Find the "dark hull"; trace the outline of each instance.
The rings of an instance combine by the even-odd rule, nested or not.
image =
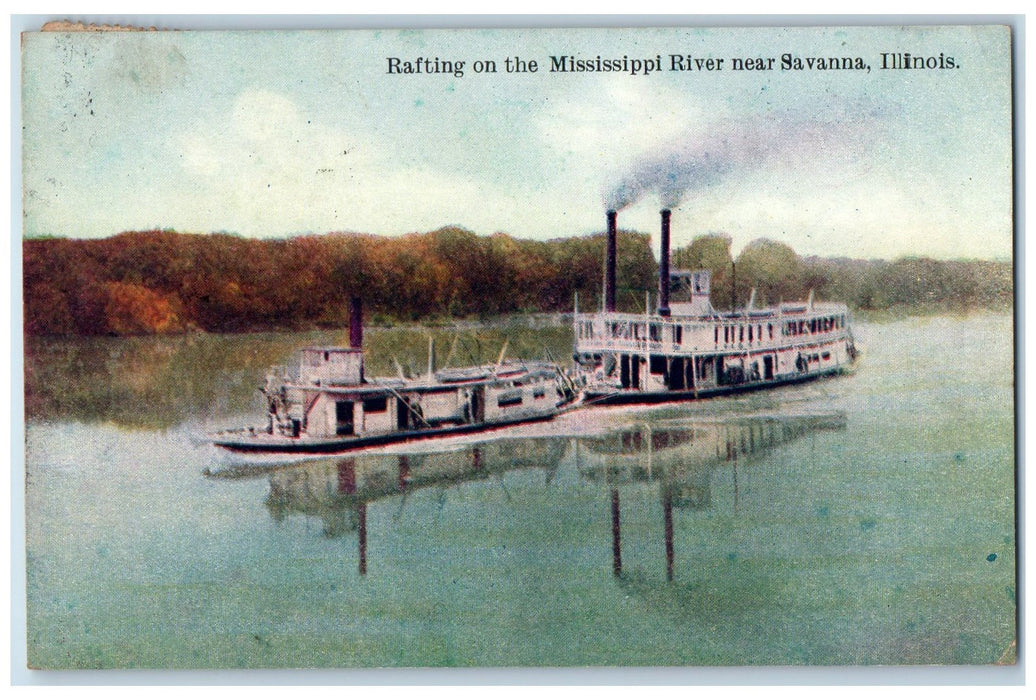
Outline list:
[[[634,389],[611,392],[601,392],[587,391],[586,396],[586,403],[597,405],[626,405],[686,401],[765,390],[787,385],[799,384],[830,376],[846,373],[849,369],[843,366],[816,372],[806,373],[794,376],[771,380],[763,380],[738,384],[713,387],[699,390],[688,390],[649,392]]]
[[[550,420],[560,413],[560,409],[552,413],[525,415],[490,423],[470,424],[397,432],[366,436],[350,436],[338,438],[272,437],[266,434],[251,435],[247,434],[218,437],[212,441],[217,446],[234,452],[257,453],[314,454],[340,453],[363,448],[416,441],[426,439],[491,431],[520,424],[540,422]]]

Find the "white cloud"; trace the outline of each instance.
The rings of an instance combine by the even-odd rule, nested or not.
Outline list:
[[[703,120],[703,107],[687,94],[643,81],[593,80],[584,92],[574,93],[572,99],[554,99],[534,120],[545,145],[559,152],[573,154],[599,170],[603,164],[618,169],[629,164],[644,153],[656,150],[682,136],[690,125]]]
[[[162,203],[150,202],[148,216],[156,216],[156,205],[175,229],[200,231],[227,230],[254,236],[277,236],[303,232],[321,233],[337,229],[395,235],[454,223],[486,233],[512,228],[524,209],[517,199],[523,195],[489,185],[475,177],[443,172],[424,166],[408,166],[397,149],[367,133],[350,133],[309,118],[286,96],[264,90],[244,92],[236,98],[225,122],[215,127],[199,126],[176,136],[185,181],[193,184],[196,206],[186,207],[171,194]]]

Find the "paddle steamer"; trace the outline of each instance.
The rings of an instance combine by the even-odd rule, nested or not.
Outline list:
[[[602,403],[637,403],[700,398],[800,382],[847,371],[857,356],[848,308],[842,303],[816,303],[811,292],[808,300],[755,309],[753,292],[745,308],[717,311],[710,302],[710,271],[670,271],[669,257],[670,210],[661,211],[661,241],[658,306],[653,311],[648,303],[643,314],[620,313],[615,311],[616,213],[609,210],[603,311],[580,314],[577,307],[573,316],[574,358],[587,400]]]

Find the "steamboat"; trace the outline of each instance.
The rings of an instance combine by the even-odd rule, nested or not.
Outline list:
[[[366,378],[364,374],[364,355],[362,345],[362,304],[358,298],[351,299],[350,347],[309,347],[301,350],[297,367],[272,369],[262,390],[268,411],[262,426],[224,431],[214,436],[214,445],[239,452],[326,453],[424,438],[480,431],[521,423],[548,420],[577,401],[577,393],[565,374],[553,363],[504,360],[505,347],[496,364],[435,371],[430,347],[428,373],[421,377]]]
[[[808,300],[756,309],[754,289],[746,307],[720,312],[710,302],[710,271],[670,271],[670,209],[661,210],[661,242],[658,305],[653,311],[648,303],[642,315],[615,312],[617,213],[609,209],[603,311],[573,314],[574,352],[578,378],[588,401],[599,403],[639,403],[692,399],[753,390],[806,381],[848,371],[857,357],[849,312],[845,303],[815,303],[812,291]]]
[[[848,371],[857,355],[845,303],[816,303],[813,299],[756,309],[754,289],[746,307],[717,312],[710,302],[710,271],[670,271],[670,210],[663,209],[662,217],[658,307],[653,312],[649,302],[644,314],[618,313],[615,306],[617,233],[616,213],[609,210],[603,309],[594,313],[573,312],[574,365],[570,373],[552,363],[505,360],[503,350],[496,364],[435,371],[430,347],[428,373],[421,377],[366,378],[364,372],[362,305],[358,298],[351,299],[350,347],[311,347],[303,349],[296,368],[272,370],[262,390],[268,410],[264,425],[221,432],[213,438],[214,445],[234,451],[323,453],[430,437],[476,432],[526,422],[547,420],[588,403],[645,403],[694,399],[796,383]]]

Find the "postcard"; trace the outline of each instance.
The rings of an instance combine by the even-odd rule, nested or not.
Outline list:
[[[1014,330],[1013,70],[1010,26],[535,28],[189,31],[54,29],[21,36],[27,666],[33,670],[1015,665],[1018,657]]]

